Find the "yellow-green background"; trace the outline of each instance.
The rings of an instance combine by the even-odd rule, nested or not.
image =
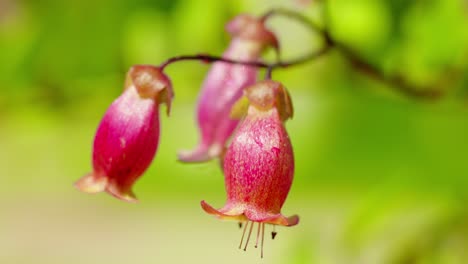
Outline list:
[[[306,65],[274,72],[274,76],[289,88],[296,110],[294,119],[287,123],[296,158],[295,180],[283,210],[286,215],[299,214],[302,222],[293,228],[276,228],[279,233],[275,240],[265,239],[265,259],[260,260],[260,251],[251,247],[245,252],[237,249],[241,233],[236,223],[219,221],[201,211],[199,202],[203,199],[220,208],[225,198],[222,175],[216,162],[187,166],[176,161],[176,150],[194,147],[197,138],[193,109],[200,84],[209,66],[194,62],[182,62],[168,67],[167,72],[172,78],[176,94],[171,117],[163,117],[160,147],[154,163],[134,187],[140,204],[125,204],[105,194],[91,195],[80,193],[72,187],[73,182],[89,171],[94,132],[106,108],[120,94],[126,70],[133,64],[158,64],[170,56],[199,53],[221,54],[228,41],[223,24],[238,12],[262,13],[275,5],[293,8],[320,22],[324,5],[316,1],[303,7],[302,1],[137,0],[133,1],[0,0],[0,263],[114,263],[284,263],[357,264],[400,263],[405,264],[468,263],[468,3],[463,0],[385,1],[381,0],[331,1],[327,4],[329,24],[334,36],[352,47],[370,62],[387,72],[402,74],[413,84],[423,86],[436,82],[449,93],[441,101],[429,102],[408,98],[393,92],[391,88],[358,73],[335,51]],[[275,17],[269,25],[280,36],[284,58],[293,58],[319,47],[320,40],[298,24]]]

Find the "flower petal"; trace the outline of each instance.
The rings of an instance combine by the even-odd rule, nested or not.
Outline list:
[[[249,210],[245,212],[245,214],[248,219],[252,221],[266,223],[277,225],[288,226],[293,226],[298,224],[299,222],[299,217],[298,215],[294,215],[289,217],[286,217],[281,214],[272,215],[268,216],[263,216],[257,212],[251,211]]]
[[[119,185],[118,184],[114,182],[110,182],[107,187],[106,190],[108,193],[121,200],[134,203],[138,202],[138,200],[135,195],[131,189],[125,190],[121,189]]]
[[[191,151],[189,150],[183,150],[178,152],[178,159],[183,162],[204,162],[212,159],[219,156],[220,155],[222,151],[222,147],[218,144],[213,144],[209,146],[205,144],[201,143],[197,148]]]
[[[203,200],[201,203],[202,208],[205,212],[209,214],[214,215],[221,219],[230,220],[244,221],[247,219],[246,218],[243,214],[243,213],[231,215],[224,212],[221,212],[222,208],[221,210],[217,210]]]
[[[79,179],[74,185],[76,188],[83,192],[90,193],[98,193],[103,191],[107,188],[108,181],[107,177],[99,176],[94,173],[88,173],[88,174]]]

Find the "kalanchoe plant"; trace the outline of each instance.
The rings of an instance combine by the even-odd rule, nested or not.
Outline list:
[[[243,88],[254,83],[257,78],[258,68],[250,66],[223,62],[215,62],[209,72],[202,86],[202,90],[199,96],[197,111],[197,119],[200,135],[200,139],[197,147],[190,151],[180,151],[178,156],[180,161],[189,162],[203,162],[219,156],[224,148],[227,141],[238,124],[238,120],[229,119],[229,114],[233,105],[242,95]],[[232,39],[227,50],[223,53],[223,58],[252,62],[257,60],[265,48],[271,46],[277,49],[279,45],[274,34],[265,27],[265,23],[261,18],[257,18],[247,15],[239,15],[230,21],[226,27],[226,31],[231,35]]]
[[[76,182],[75,186],[83,192],[94,193],[105,191],[122,200],[129,201],[137,201],[131,189],[133,184],[145,171],[152,161],[158,147],[160,130],[159,113],[159,104],[163,103],[167,104],[167,114],[169,114],[173,93],[171,83],[168,77],[157,67],[144,65],[138,65],[132,67],[128,72],[123,93],[111,104],[98,127],[94,141],[93,152],[93,171]]]
[[[357,69],[378,80],[386,82],[394,89],[415,99],[438,99],[446,93],[439,88],[426,89],[409,85],[400,75],[388,76],[364,60],[343,43],[337,42],[327,30],[321,28],[300,13],[283,9],[272,9],[259,18],[246,15],[239,15],[226,25],[226,29],[233,39],[222,57],[198,54],[172,57],[159,66],[139,65],[133,67],[128,71],[124,92],[110,106],[97,129],[93,152],[93,171],[76,182],[75,186],[82,191],[92,193],[105,191],[125,201],[136,201],[131,187],[149,166],[157,150],[159,141],[159,104],[165,103],[169,114],[173,93],[170,79],[162,72],[166,66],[178,61],[195,60],[214,64],[204,82],[198,103],[197,114],[200,133],[200,142],[194,150],[179,153],[179,160],[187,162],[199,162],[218,157],[223,165],[227,198],[225,206],[218,211],[202,200],[201,205],[206,212],[219,218],[236,220],[245,225],[240,244],[241,249],[248,229],[244,250],[247,248],[255,223],[258,223],[256,248],[261,237],[262,256],[266,224],[288,226],[293,226],[299,223],[299,216],[285,217],[280,213],[293,181],[294,161],[292,146],[283,123],[294,115],[288,91],[278,82],[267,80],[256,83],[257,69],[267,68],[267,78],[271,79],[272,70],[286,68],[314,60],[334,48]],[[275,35],[265,27],[266,20],[278,14],[300,22],[323,37],[323,46],[318,50],[289,61],[278,60],[275,64],[259,61],[260,53],[267,47],[274,47],[279,55],[279,46]],[[226,151],[226,143],[231,137],[232,141]],[[277,234],[273,230],[272,239]]]
[[[294,159],[291,143],[283,122],[293,116],[292,105],[288,93],[280,83],[266,79],[245,89],[245,95],[233,108],[233,116],[239,117],[247,109],[247,114],[234,134],[232,141],[224,157],[224,164],[225,186],[227,194],[227,200],[225,206],[218,211],[204,201],[201,202],[202,208],[208,213],[223,219],[231,219],[246,223],[239,248],[242,247],[244,236],[250,223],[250,227],[244,249],[246,249],[253,229],[254,222],[258,223],[256,247],[260,236],[263,257],[263,250],[264,228],[265,224],[288,226],[295,226],[299,220],[298,216],[285,217],[280,212],[289,192],[293,180],[294,168]]]

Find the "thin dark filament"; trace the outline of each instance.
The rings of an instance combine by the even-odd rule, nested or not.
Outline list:
[[[256,239],[255,248],[259,247],[258,246],[258,244],[260,233],[260,231],[262,223],[260,222],[258,222],[257,236]]]
[[[261,230],[262,228],[261,233],[261,258],[263,258],[263,254],[264,242],[264,230],[265,224],[263,223],[261,223]]]
[[[248,245],[251,235],[254,225],[254,222],[251,222],[251,226],[250,227],[248,236],[246,242],[244,249],[245,252]]]
[[[249,223],[247,220],[242,234],[241,240],[239,245],[239,249],[241,249],[244,237],[247,227]]]

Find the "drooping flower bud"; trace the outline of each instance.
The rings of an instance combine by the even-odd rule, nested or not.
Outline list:
[[[235,116],[239,116],[243,108],[238,105],[248,102],[247,114],[235,132],[231,143],[224,157],[225,186],[227,194],[227,200],[225,206],[218,211],[204,201],[201,202],[202,208],[208,213],[223,219],[230,219],[242,222],[246,221],[244,233],[250,222],[250,229],[244,249],[246,249],[253,228],[254,222],[258,222],[257,241],[257,247],[259,235],[262,239],[262,256],[263,254],[264,224],[292,226],[297,224],[300,218],[296,215],[287,218],[281,214],[281,209],[286,199],[293,180],[294,168],[294,159],[291,143],[283,122],[292,116],[292,105],[288,93],[281,84],[267,79],[245,89],[245,98],[240,100],[233,109]]]
[[[200,135],[200,139],[198,145],[194,150],[188,151],[182,151],[178,153],[179,160],[186,162],[201,162],[209,160],[220,155],[224,147],[226,142],[230,137],[233,131],[238,125],[239,121],[230,119],[229,115],[233,105],[242,95],[243,88],[256,82],[258,72],[257,68],[250,66],[229,64],[222,62],[215,62],[210,70],[202,86],[201,92],[199,96],[197,110],[197,119]],[[242,61],[257,61],[264,49],[269,46],[278,47],[278,43],[274,34],[268,30],[262,20],[246,15],[239,15],[229,22],[226,26],[226,30],[231,35],[232,39],[229,46],[222,56],[225,58]]]
[[[147,169],[153,159],[158,147],[160,130],[159,117],[159,104],[163,103],[167,104],[167,115],[170,111],[170,107],[173,96],[172,86],[168,77],[157,67],[144,65],[136,65],[131,68],[127,74],[124,91],[110,106],[102,119],[95,136],[93,148],[93,171],[80,179],[74,185],[83,192],[94,193],[105,191],[124,201],[137,201],[132,191],[132,185]]]

